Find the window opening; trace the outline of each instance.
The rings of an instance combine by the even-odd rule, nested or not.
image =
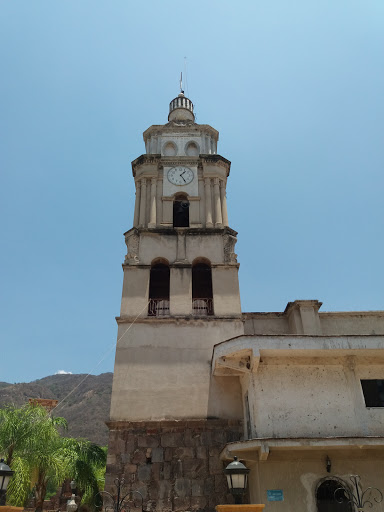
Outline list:
[[[366,407],[384,407],[384,379],[368,379],[366,380],[361,380],[361,384],[365,402]]]
[[[344,486],[341,482],[335,479],[328,479],[323,482],[318,488],[316,493],[317,511],[320,512],[352,512],[352,508],[346,497],[342,496],[342,492],[337,492],[337,497],[339,501],[337,501],[334,494],[336,490]],[[340,503],[341,498],[343,501]]]
[[[149,298],[148,311],[148,316],[168,316],[169,314],[170,279],[170,270],[168,265],[160,263],[152,266],[150,273]]]
[[[193,314],[197,316],[208,316],[214,314],[213,309],[212,277],[211,267],[207,264],[203,263],[198,263],[192,267],[192,298]]]
[[[173,204],[173,227],[189,227],[189,201],[186,199],[176,199]]]

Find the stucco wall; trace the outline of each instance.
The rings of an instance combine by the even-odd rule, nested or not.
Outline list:
[[[301,458],[293,458],[289,460],[276,460],[254,463],[246,463],[250,468],[249,481],[250,503],[266,503],[265,512],[317,512],[316,499],[316,489],[323,479],[337,477],[350,484],[349,475],[360,474],[362,481],[363,489],[373,486],[383,490],[382,476],[384,469],[384,459],[372,458],[368,455],[357,457],[351,454],[342,457],[329,454],[332,462],[332,473],[326,473],[325,461],[327,453],[315,454]],[[267,489],[276,489],[283,490],[284,496],[284,502],[267,502]],[[384,511],[384,505],[374,503],[374,512]]]
[[[288,365],[260,364],[257,373],[251,375],[249,381],[243,380],[244,394],[247,390],[253,422],[253,437],[294,437],[384,435],[384,409],[366,409],[360,383],[360,378],[384,378],[384,366],[359,366],[354,369],[347,365],[331,364],[326,365],[302,365],[294,364]]]
[[[242,410],[240,385],[237,378],[211,378],[211,359],[213,345],[226,337],[236,336],[242,333],[244,324],[239,320],[220,321],[215,319],[208,320],[186,319],[157,321],[153,319],[134,324],[127,333],[123,335],[130,323],[119,323],[118,342],[116,354],[110,417],[112,421],[129,419],[130,421],[187,418],[202,418],[213,417],[242,419]]]
[[[310,334],[333,335],[364,335],[384,334],[384,311],[338,312],[320,312],[313,311],[313,325],[308,325],[309,331],[297,331],[295,322],[289,321],[295,315],[290,315],[285,312],[257,313],[259,312],[242,313],[245,325],[245,334],[263,334],[267,335],[280,334]],[[312,301],[297,301],[301,303],[310,302]],[[299,313],[303,314],[303,307]]]

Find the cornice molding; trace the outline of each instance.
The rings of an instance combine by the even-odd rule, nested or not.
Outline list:
[[[170,134],[175,133],[175,135],[180,132],[186,135],[189,133],[193,136],[195,136],[197,132],[199,135],[203,135],[208,134],[214,137],[218,142],[219,138],[219,132],[210,125],[193,123],[194,122],[186,122],[185,124],[177,123],[172,121],[164,125],[153,125],[143,132],[143,140],[146,141],[149,137],[156,136],[161,136],[165,134]]]

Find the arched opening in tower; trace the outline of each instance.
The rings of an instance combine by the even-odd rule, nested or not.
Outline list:
[[[169,314],[170,281],[170,270],[168,265],[163,263],[158,263],[151,266],[150,276],[149,293],[148,316],[168,316]]]
[[[212,275],[211,267],[208,263],[200,262],[193,265],[192,270],[192,298],[193,314],[196,316],[208,316],[214,314],[213,309]]]
[[[173,227],[189,227],[189,202],[187,197],[178,195],[175,199],[173,205]]]

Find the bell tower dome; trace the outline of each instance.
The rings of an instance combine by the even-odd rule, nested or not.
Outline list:
[[[195,122],[195,117],[193,111],[193,103],[189,99],[185,97],[182,91],[177,97],[170,102],[168,120],[177,122],[190,121]]]

